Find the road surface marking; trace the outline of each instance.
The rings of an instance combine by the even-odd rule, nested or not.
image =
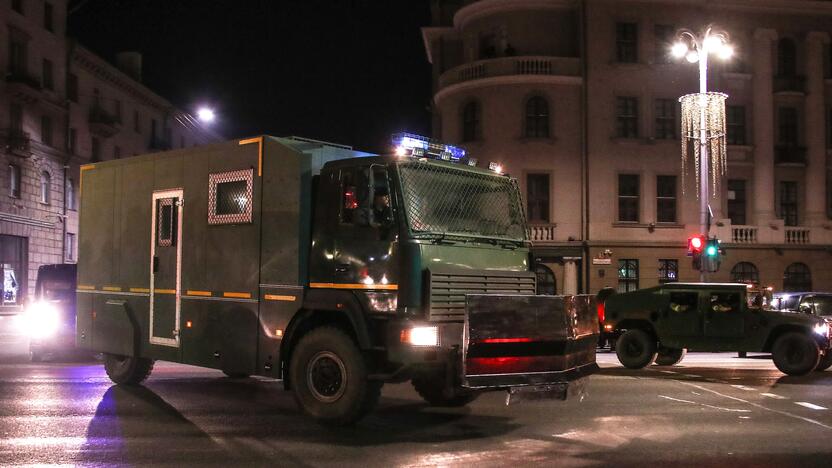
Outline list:
[[[717,410],[731,412],[748,413],[752,412],[750,410],[742,409],[737,409],[720,407],[691,401],[679,399],[663,395],[657,395],[661,398],[664,398],[668,400],[702,406]]]
[[[785,397],[778,395],[770,393],[761,393],[761,395],[770,398],[783,400],[781,399],[787,399],[787,397]]]
[[[705,391],[721,396],[725,398],[745,403],[751,406],[771,412],[779,414],[796,419],[798,419],[809,423],[814,424],[829,430],[832,430],[832,426],[823,423],[819,421],[790,413],[786,411],[777,410],[765,407],[765,406],[735,397],[723,394],[713,390],[695,384],[682,381],[676,381],[680,384],[690,386]]]
[[[666,370],[661,370],[658,372],[669,374],[676,374],[677,372]]]
[[[795,402],[795,404],[811,409],[816,410],[827,410],[827,408],[821,406],[806,402]]]
[[[702,376],[691,374],[679,374],[683,377],[692,378],[699,378]]]
[[[731,385],[731,387],[747,391],[757,391],[754,388],[742,385]]]

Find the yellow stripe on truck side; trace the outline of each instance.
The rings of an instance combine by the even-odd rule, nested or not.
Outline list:
[[[263,297],[267,300],[282,301],[290,301],[290,302],[294,301],[298,298],[297,297],[292,295],[279,295],[267,294]]]
[[[240,298],[249,299],[251,298],[251,294],[249,293],[235,292],[224,292],[222,297],[231,298]]]
[[[311,288],[345,289],[367,289],[390,290],[398,290],[398,284],[373,284],[351,283],[310,283]]]

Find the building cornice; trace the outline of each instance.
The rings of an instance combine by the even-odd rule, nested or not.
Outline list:
[[[512,85],[559,85],[580,86],[584,83],[582,77],[578,76],[552,75],[511,75],[509,76],[498,76],[479,79],[462,82],[445,87],[434,95],[434,100],[437,105],[443,100],[454,94],[475,89],[497,86]]]
[[[427,57],[429,63],[433,64],[432,49],[431,44],[437,39],[449,33],[453,33],[455,30],[450,27],[423,27],[421,29],[423,42]]]
[[[578,0],[480,0],[462,7],[454,14],[453,23],[456,28],[463,28],[471,21],[483,17],[517,11],[530,11],[574,9],[578,7]]]
[[[776,13],[781,14],[786,13],[812,15],[832,15],[832,2],[820,0],[694,0],[600,0],[605,2],[618,4],[627,3],[654,4],[665,4],[681,6],[689,6],[739,11],[744,11],[756,13]]]

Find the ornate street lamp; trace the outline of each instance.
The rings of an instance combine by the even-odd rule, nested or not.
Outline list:
[[[710,195],[718,190],[720,181],[727,168],[726,155],[726,140],[725,102],[728,96],[723,93],[707,91],[707,68],[709,56],[713,54],[724,60],[730,59],[733,53],[727,32],[708,26],[703,33],[698,35],[687,29],[679,30],[678,39],[671,49],[673,56],[680,58],[684,57],[689,63],[699,63],[699,93],[688,94],[679,98],[681,105],[681,147],[683,190],[688,168],[689,141],[694,141],[692,150],[696,175],[697,195],[700,201],[700,232],[708,237],[710,228]],[[704,282],[705,276],[703,272],[700,279]]]

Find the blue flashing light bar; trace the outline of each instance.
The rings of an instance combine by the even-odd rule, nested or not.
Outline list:
[[[459,162],[465,158],[466,152],[464,149],[450,145],[419,135],[408,133],[398,133],[393,135],[392,142],[395,148],[397,154],[403,156],[408,155],[416,157],[426,157],[454,162]]]

